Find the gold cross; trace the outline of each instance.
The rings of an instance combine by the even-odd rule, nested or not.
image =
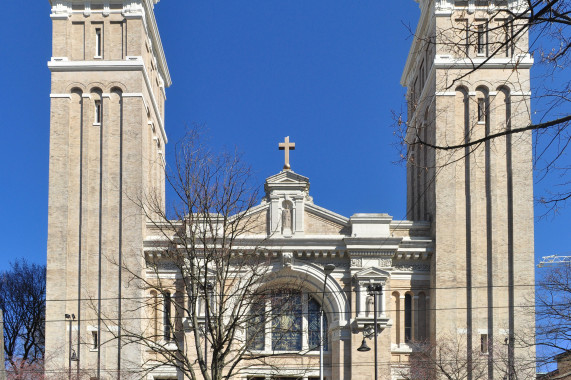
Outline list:
[[[291,168],[289,160],[289,151],[291,150],[295,150],[295,143],[290,143],[288,135],[286,138],[285,136],[285,140],[283,143],[279,143],[279,150],[285,150],[285,163],[283,169],[288,170],[292,169]]]

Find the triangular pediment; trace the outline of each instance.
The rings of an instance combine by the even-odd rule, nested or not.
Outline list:
[[[390,272],[384,270],[376,267],[371,267],[373,268],[366,268],[358,272],[354,275],[355,277],[356,278],[360,280],[365,279],[373,279],[371,280],[380,279],[385,279],[389,277],[390,276]]]
[[[272,176],[271,176],[266,179],[266,184],[290,183],[296,183],[305,184],[309,185],[309,178],[296,173],[291,170],[284,170]]]
[[[281,172],[266,179],[265,188],[266,195],[269,196],[273,194],[283,194],[298,195],[303,194],[308,197],[310,184],[309,179],[290,170],[283,170]]]

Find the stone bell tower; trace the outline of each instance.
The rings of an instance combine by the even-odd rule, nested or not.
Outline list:
[[[528,361],[534,358],[534,349],[517,340],[522,336],[533,336],[534,267],[532,141],[530,131],[487,139],[497,133],[530,125],[530,69],[533,62],[528,50],[528,32],[525,26],[525,2],[520,0],[417,0],[421,9],[419,22],[401,81],[407,89],[408,115],[407,141],[408,145],[408,219],[430,221],[436,245],[431,271],[431,340],[437,344],[441,339],[454,339],[466,346],[465,356],[469,366],[475,365],[476,356],[485,357],[487,378],[513,378],[514,370],[520,378],[534,378],[534,368]],[[512,19],[514,14],[524,16],[519,20]]]
[[[51,92],[48,241],[47,263],[46,370],[99,378],[128,378],[127,374],[142,363],[140,348],[130,344],[122,332],[140,329],[141,312],[133,300],[140,296],[140,289],[129,282],[135,273],[127,273],[123,267],[142,269],[142,246],[146,231],[146,218],[140,206],[149,195],[164,201],[164,148],[167,141],[164,123],[165,88],[170,86],[171,81],[154,15],[154,7],[159,0],[50,0],[52,8],[53,34],[53,53],[48,65],[51,72]]]

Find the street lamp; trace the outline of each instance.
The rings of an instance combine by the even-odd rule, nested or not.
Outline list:
[[[378,308],[377,304],[378,296],[382,291],[382,285],[378,284],[372,284],[367,287],[368,294],[373,297],[374,303],[374,367],[374,379],[378,380],[378,344],[377,340],[378,328]],[[357,350],[360,352],[367,352],[371,349],[366,345],[365,335],[361,345]]]
[[[204,339],[204,343],[205,347],[204,352],[204,360],[205,366],[207,369],[208,346],[208,334],[209,316],[212,303],[212,299],[214,286],[211,282],[207,282],[205,288],[205,323],[204,332],[205,330]]]
[[[320,304],[320,372],[320,380],[324,380],[323,373],[323,351],[324,333],[323,329],[324,323],[324,313],[323,304],[325,300],[325,292],[328,275],[332,273],[335,268],[335,264],[326,264],[324,267],[325,278],[323,288],[322,297],[322,301]]]
[[[68,367],[68,379],[71,379],[71,362],[74,361],[78,361],[76,354],[74,350],[72,350],[72,324],[75,319],[75,315],[73,314],[65,314],[65,319],[69,321],[69,339],[68,346],[69,350]]]

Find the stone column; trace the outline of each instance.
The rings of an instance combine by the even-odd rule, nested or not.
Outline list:
[[[425,327],[425,338],[426,340],[430,340],[431,336],[430,317],[431,307],[430,300],[430,296],[427,295],[425,299],[425,313],[424,317],[426,318]]]
[[[405,342],[405,294],[401,295],[400,294],[399,311],[400,326],[399,330],[400,336],[399,343],[399,345]]]
[[[297,234],[304,232],[304,197],[294,197],[293,200],[294,209],[295,209],[293,224],[292,233]]]
[[[386,294],[387,290],[385,289],[386,285],[384,285],[380,297],[380,317],[382,318],[386,318]]]
[[[358,282],[356,286],[356,299],[355,301],[356,317],[362,317],[364,312],[365,312],[365,301],[366,297],[363,293],[364,287],[363,287],[361,282]]]
[[[412,301],[412,325],[411,338],[412,340],[416,340],[418,338],[419,334],[418,328],[419,324],[419,318],[418,295],[414,295]]]

